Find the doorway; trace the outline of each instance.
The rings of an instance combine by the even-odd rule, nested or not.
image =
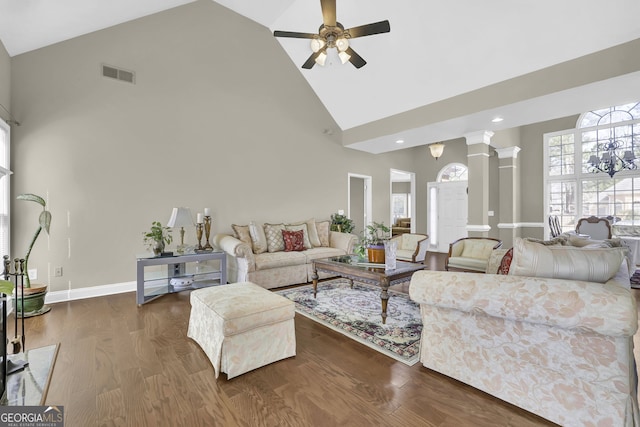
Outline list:
[[[396,222],[398,218],[411,218],[410,232],[415,234],[416,226],[415,215],[416,211],[415,194],[415,173],[396,169],[390,169],[390,223],[392,227]]]
[[[348,173],[348,208],[347,217],[353,220],[354,224],[353,234],[360,235],[368,224],[369,220],[372,216],[372,176]]]
[[[468,196],[467,167],[461,164],[451,164],[444,167],[438,175],[438,182],[431,182],[427,184],[428,198],[428,218],[429,242],[430,250],[438,252],[448,252],[450,243],[460,238],[468,236],[467,230],[468,214]]]

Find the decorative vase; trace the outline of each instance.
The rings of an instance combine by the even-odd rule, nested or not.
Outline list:
[[[163,251],[164,253],[165,246],[164,241],[160,240],[161,241],[154,241],[154,243],[152,247],[153,252],[155,256],[160,256]]]
[[[372,245],[367,248],[369,262],[374,263],[385,264],[385,252],[384,245]]]
[[[20,316],[23,312],[25,317],[30,317],[46,313],[49,306],[45,307],[45,299],[47,292],[47,286],[42,286],[36,285],[29,288],[24,288],[24,295],[21,299],[21,289],[16,287],[16,292],[13,301],[14,311]]]

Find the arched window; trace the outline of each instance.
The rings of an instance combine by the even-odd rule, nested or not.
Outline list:
[[[544,137],[546,181],[545,209],[548,214],[559,216],[563,231],[573,230],[578,219],[592,215],[600,217],[607,216],[617,218],[614,227],[614,234],[621,234],[622,227],[615,226],[640,226],[640,170],[621,169],[612,176],[596,169],[589,163],[592,156],[602,158],[604,145],[610,141],[617,141],[621,146],[615,151],[622,157],[627,150],[640,160],[640,102],[595,110],[583,113],[578,118],[575,129],[547,134]]]
[[[468,168],[464,165],[460,163],[451,163],[444,167],[439,173],[437,177],[437,182],[468,181]]]

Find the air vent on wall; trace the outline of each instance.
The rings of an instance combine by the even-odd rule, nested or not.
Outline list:
[[[102,76],[115,79],[134,84],[135,82],[135,73],[131,71],[121,69],[103,64],[102,67]]]

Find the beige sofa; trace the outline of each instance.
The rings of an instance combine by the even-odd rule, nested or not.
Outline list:
[[[621,248],[582,248],[562,246],[550,247],[516,238],[509,275],[429,271],[425,270],[413,274],[409,290],[410,298],[420,304],[423,324],[420,359],[424,366],[463,382],[561,425],[574,426],[596,425],[627,426],[638,425],[637,379],[633,351],[633,337],[638,327],[636,302],[629,288],[629,273],[624,252]]]
[[[310,282],[312,275],[312,260],[353,253],[357,235],[329,230],[330,221],[317,221],[313,220],[290,224],[263,224],[251,223],[245,226],[232,225],[236,236],[228,234],[217,234],[212,239],[214,247],[224,250],[227,255],[227,273],[229,282],[252,282],[267,289]],[[272,239],[278,238],[278,229],[303,230],[305,237],[305,249],[301,251],[287,251],[277,242],[273,244]],[[324,273],[320,273],[320,278],[330,277]]]

